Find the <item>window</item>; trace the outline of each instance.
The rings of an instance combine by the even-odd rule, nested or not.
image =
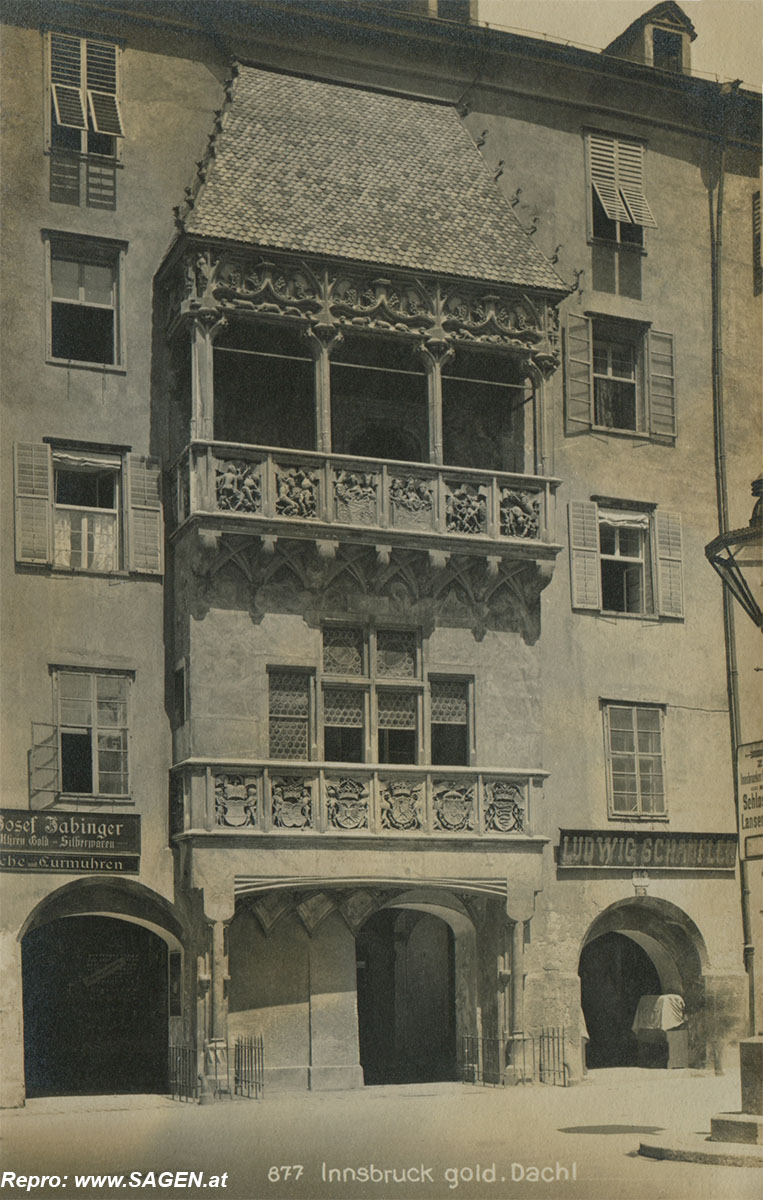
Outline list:
[[[655,27],[652,31],[653,61],[653,66],[658,69],[680,73],[683,69],[683,36],[679,33],[675,33],[668,30]]]
[[[663,755],[663,711],[660,707],[606,702],[603,706],[608,777],[610,816],[624,818],[658,818],[666,816]]]
[[[48,238],[50,305],[48,355],[54,360],[113,366],[122,364],[119,280],[123,247],[114,243],[56,235]]]
[[[48,37],[48,62],[50,93],[50,198],[55,202],[79,204],[83,193],[88,207],[113,209],[116,205],[116,160],[118,141],[124,134],[119,97],[119,63],[117,47],[113,44],[52,32]]]
[[[594,500],[569,502],[570,559],[572,607],[616,614],[670,617],[683,617],[682,531],[680,514],[634,506]]]
[[[51,566],[67,570],[106,573],[124,570],[149,574],[162,574],[162,520],[159,465],[154,460],[108,448],[59,441],[48,443],[20,443],[15,446],[16,530],[16,562]]]
[[[317,678],[307,670],[272,667],[269,671],[270,758],[305,760],[315,756],[329,762],[411,764],[423,762],[429,749],[433,765],[468,765],[471,750],[470,681],[450,677],[424,682],[418,636],[415,631],[395,629],[366,630],[349,626],[328,626],[323,630],[322,663]],[[428,704],[431,716],[429,747],[423,744],[423,716]]]
[[[644,192],[643,179],[643,147],[641,143],[625,141],[592,133],[587,136],[587,153],[590,203],[589,214],[589,236],[593,243],[592,260],[593,289],[641,300],[641,259],[644,248],[644,227],[656,225]]]
[[[640,323],[569,313],[565,333],[565,430],[570,435],[592,430],[639,434],[655,440],[672,441],[676,436],[676,383],[674,339],[672,335],[647,328]]]
[[[87,795],[124,796],[129,793],[128,772],[128,699],[129,677],[117,674],[58,669],[55,674],[58,717],[60,777],[60,792]]]

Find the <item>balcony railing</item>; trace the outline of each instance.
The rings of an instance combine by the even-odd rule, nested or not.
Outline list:
[[[463,542],[478,540],[529,546],[553,542],[553,495],[560,481],[543,477],[428,464],[383,460],[227,443],[195,441],[187,448],[176,468],[175,489],[178,524],[196,513],[236,516],[239,530],[248,522],[268,524],[270,528],[311,525],[336,530],[336,526],[379,534],[395,541],[398,535],[433,535]]]
[[[409,837],[434,839],[495,839],[530,835],[530,795],[534,784],[542,782],[544,772],[404,765],[348,765],[263,761],[244,764],[213,764],[190,760],[175,767],[171,791],[171,827],[173,835],[184,832],[235,833],[249,835],[317,837]]]

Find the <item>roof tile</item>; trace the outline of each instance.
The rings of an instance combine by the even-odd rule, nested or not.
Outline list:
[[[453,107],[241,66],[207,177],[184,226],[189,233],[250,244],[555,291],[569,290],[518,223]]]

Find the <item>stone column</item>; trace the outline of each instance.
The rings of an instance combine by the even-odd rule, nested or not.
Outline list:
[[[201,961],[207,968],[199,977],[200,1013],[204,1023],[198,1031],[204,1035],[202,1101],[208,1101],[229,1088],[227,1050],[228,963],[227,927],[233,915],[228,898],[209,899],[205,896],[205,914],[208,920],[208,954]]]
[[[427,375],[429,432],[429,462],[440,466],[444,461],[443,407],[442,396],[442,368],[455,357],[455,352],[450,344],[445,340],[432,338],[419,344],[418,351],[424,363]]]
[[[214,437],[214,390],[213,345],[215,335],[228,323],[216,308],[205,308],[194,311],[191,332],[192,374],[192,401],[191,438],[211,441]]]
[[[517,1078],[526,1076],[529,1059],[525,1051],[523,1038],[525,1034],[524,991],[525,974],[524,957],[524,926],[534,915],[536,894],[539,889],[527,883],[514,885],[510,879],[507,891],[506,915],[511,923],[510,932],[511,943],[510,966],[510,989],[509,1012],[511,1041],[511,1065],[509,1069]]]
[[[319,323],[306,330],[306,336],[315,362],[315,407],[316,449],[322,453],[330,453],[332,448],[331,414],[330,359],[332,351],[343,339],[342,333],[331,324]]]

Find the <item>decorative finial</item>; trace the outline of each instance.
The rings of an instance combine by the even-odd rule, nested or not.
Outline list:
[[[504,171],[504,160],[500,160],[497,165],[495,171],[493,178],[496,181],[501,177]]]
[[[511,207],[516,207],[519,203],[519,198],[522,191],[522,187],[518,187],[513,195],[510,200]]]

